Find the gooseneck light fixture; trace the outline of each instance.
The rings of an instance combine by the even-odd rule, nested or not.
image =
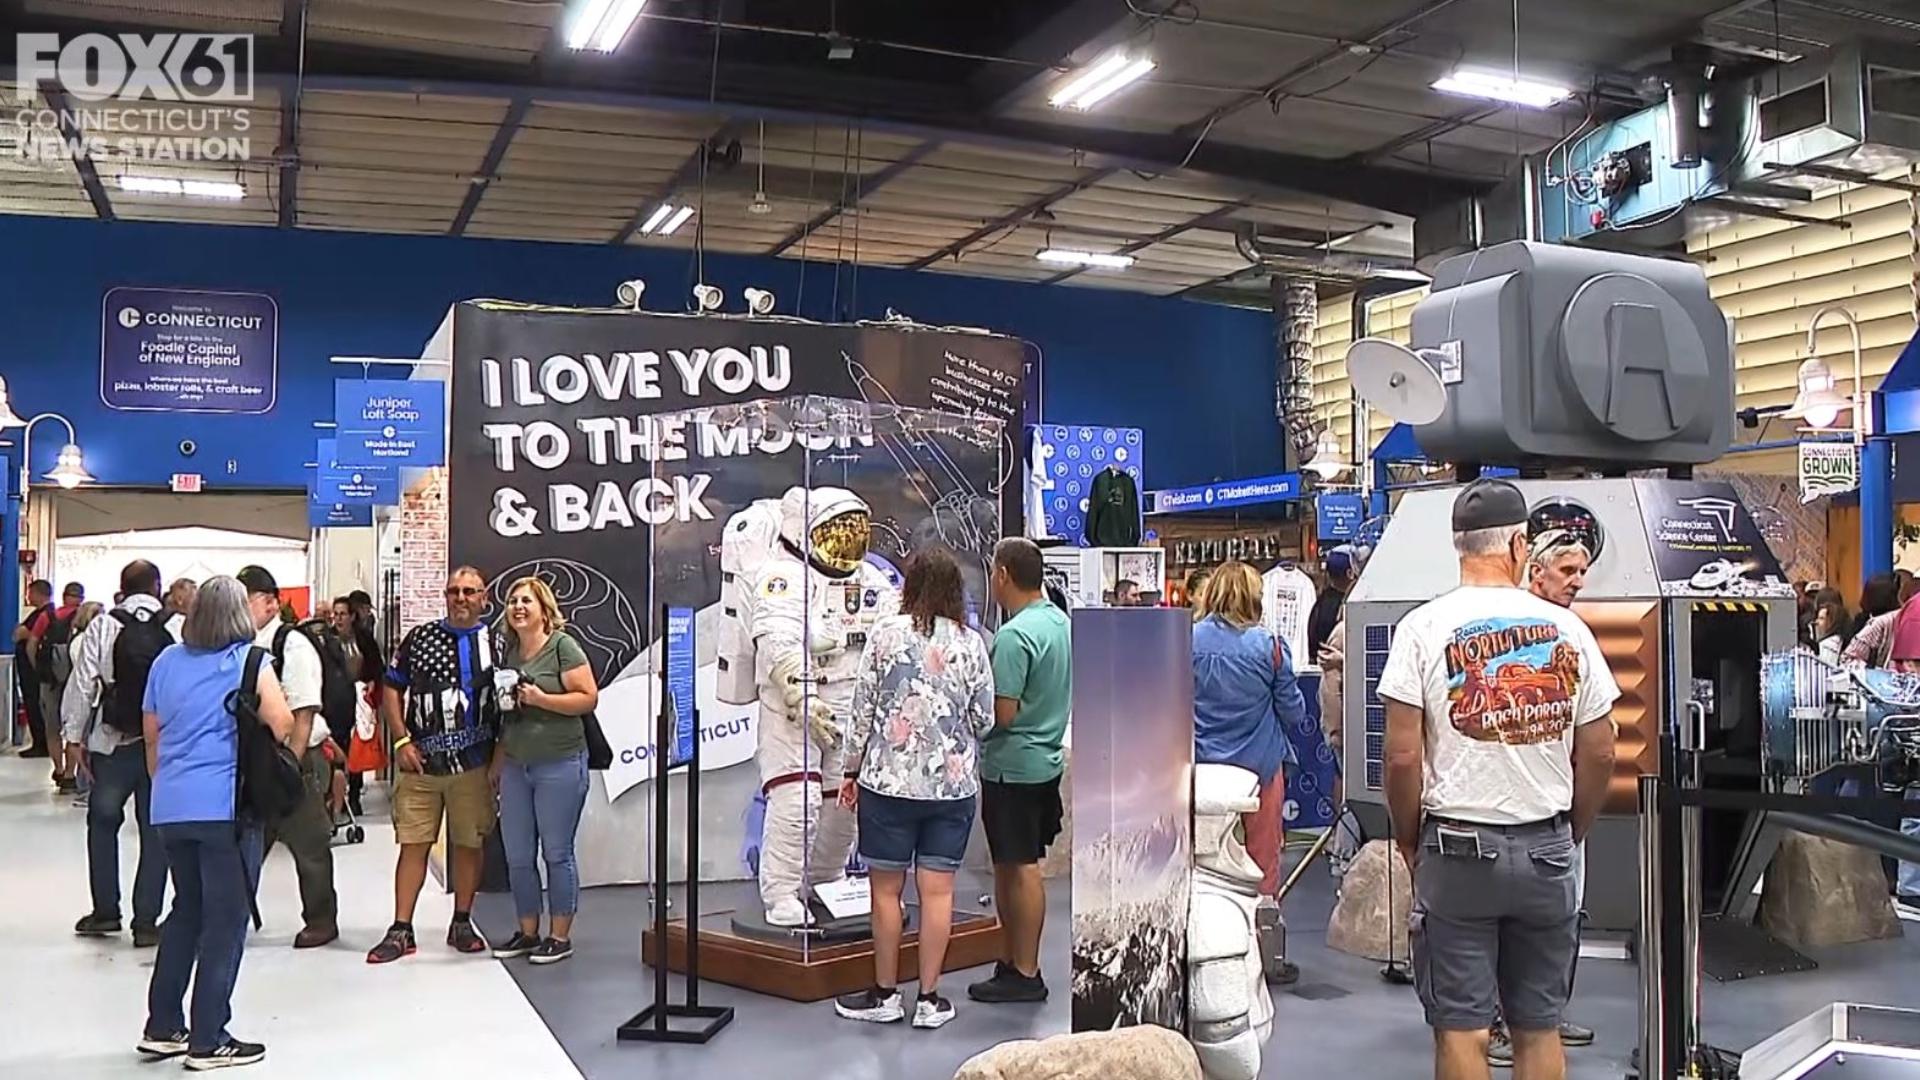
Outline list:
[[[36,415],[25,422],[22,443],[22,493],[30,488],[31,437],[34,427],[43,421],[56,421],[66,429],[67,440],[58,453],[55,466],[45,475],[47,479],[68,490],[95,479],[85,468],[82,452],[77,443],[77,437],[70,421],[60,414],[48,412]]]
[[[1845,307],[1833,303],[1815,311],[1807,332],[1808,360],[1802,363],[1797,376],[1797,396],[1787,415],[1804,419],[1810,427],[1819,429],[1832,428],[1841,412],[1851,410],[1851,433],[1856,447],[1865,441],[1867,422],[1863,400],[1863,360],[1860,329],[1857,318]],[[1837,392],[1835,379],[1827,363],[1816,356],[1818,330],[1828,316],[1841,318],[1850,330],[1853,377],[1851,393],[1844,397]]]

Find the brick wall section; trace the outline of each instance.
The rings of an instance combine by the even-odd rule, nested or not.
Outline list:
[[[443,591],[448,565],[448,514],[445,472],[436,468],[428,482],[419,489],[403,496],[401,508],[401,546],[400,613],[403,632],[445,614]]]

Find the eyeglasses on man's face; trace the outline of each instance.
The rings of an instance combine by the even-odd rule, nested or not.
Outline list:
[[[450,598],[476,597],[482,595],[486,590],[482,587],[450,586],[445,588],[445,595]]]

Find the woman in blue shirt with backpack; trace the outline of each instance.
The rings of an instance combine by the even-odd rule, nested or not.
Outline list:
[[[1305,715],[1305,704],[1285,644],[1262,626],[1262,581],[1257,571],[1242,561],[1224,563],[1209,577],[1196,603],[1193,645],[1195,764],[1231,764],[1255,773],[1261,783],[1261,809],[1245,817],[1248,850],[1264,873],[1259,895],[1269,897],[1277,893],[1283,840],[1281,810],[1285,796],[1284,765],[1296,760],[1285,730]]]
[[[182,627],[182,643],[168,648],[152,663],[144,696],[145,745],[152,781],[151,816],[166,849],[175,896],[163,928],[149,990],[148,1017],[137,1049],[151,1059],[185,1056],[187,1069],[202,1070],[252,1064],[265,1058],[265,1046],[235,1039],[225,1030],[263,856],[261,824],[236,810],[240,722],[259,722],[283,744],[291,735],[294,720],[270,663],[257,664],[257,716],[235,707],[255,634],[243,587],[233,577],[217,576],[202,584],[195,606]],[[181,1008],[192,981],[190,1018]]]

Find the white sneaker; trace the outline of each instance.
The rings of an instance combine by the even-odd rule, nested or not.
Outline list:
[[[925,1029],[937,1029],[954,1019],[955,1008],[951,1001],[936,993],[930,996],[923,995],[917,998],[914,1013],[911,1023],[914,1028]]]
[[[842,1018],[873,1023],[894,1023],[905,1017],[901,997],[897,989],[884,992],[874,988],[869,989],[837,997],[834,1004],[835,1012]],[[918,1025],[918,1013],[914,1021]]]
[[[797,898],[783,898],[766,907],[765,918],[769,925],[779,927],[798,927],[806,925],[810,922],[810,912]]]

